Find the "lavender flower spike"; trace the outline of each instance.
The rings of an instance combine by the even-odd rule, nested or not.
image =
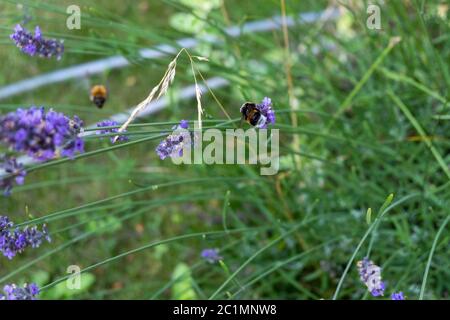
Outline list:
[[[218,249],[203,249],[201,253],[201,257],[210,263],[214,263],[219,261],[223,259],[221,258],[223,257],[219,256],[219,252]]]
[[[40,57],[49,58],[55,56],[57,60],[60,60],[62,55],[64,51],[64,47],[63,42],[55,39],[47,39],[43,38],[39,26],[36,26],[34,36],[19,24],[14,28],[14,33],[9,36],[15,43],[17,47],[21,49],[21,51],[28,55],[32,56],[36,55]]]
[[[24,284],[23,287],[19,287],[15,284],[5,285],[3,289],[4,294],[0,294],[0,300],[37,300],[36,296],[39,294],[40,290],[38,286],[34,283],[30,283],[32,284]]]
[[[27,247],[36,248],[40,246],[45,238],[48,242],[52,241],[44,224],[41,231],[39,231],[36,226],[32,227],[26,227],[22,230],[18,228],[14,228],[14,224],[10,221],[8,217],[4,216],[0,216],[0,252],[6,257],[11,260],[14,257],[19,253],[22,253]]]
[[[274,124],[276,119],[275,118],[275,114],[273,108],[271,99],[267,97],[265,97],[260,104],[257,104],[257,106],[263,116],[265,116],[267,120],[265,124],[259,128],[266,129],[268,124]]]
[[[174,132],[168,136],[162,141],[160,143],[156,149],[156,151],[161,160],[163,160],[168,157],[174,158],[183,156],[183,147],[190,147],[191,141],[191,136],[190,132],[186,130],[188,127],[188,121],[184,120],[181,120],[179,125],[173,128]]]
[[[396,292],[392,293],[391,298],[391,300],[405,300],[405,298],[403,292],[394,293]]]
[[[82,128],[83,122],[76,116],[71,119],[61,113],[56,112],[51,109],[46,112],[43,107],[38,108],[34,106],[28,109],[17,109],[16,111],[0,117],[0,142],[8,146],[12,149],[18,152],[23,152],[37,160],[44,161],[52,159],[59,156],[72,158],[77,152],[84,153],[84,142],[78,135]]]
[[[104,127],[116,126],[119,124],[115,121],[111,120],[106,120],[98,123],[97,122],[97,127],[101,128]],[[96,132],[96,134],[103,134],[116,133],[118,132],[118,128],[113,128],[109,129],[103,129]],[[127,141],[129,140],[128,136],[124,135],[119,135],[118,137],[118,141]],[[111,136],[110,140],[113,144],[115,141],[113,140],[115,140],[114,136]],[[126,132],[126,130],[122,131],[125,132]]]
[[[0,168],[4,170],[7,175],[0,179],[0,190],[3,190],[4,196],[9,196],[11,192],[13,185],[14,180],[16,184],[21,185],[24,183],[24,179],[26,175],[23,164],[17,162],[17,160],[13,157],[8,157],[4,155],[0,155]]]
[[[375,297],[384,295],[385,285],[381,280],[381,268],[375,264],[366,257],[362,261],[358,261],[357,265],[361,281],[366,285],[370,293]]]

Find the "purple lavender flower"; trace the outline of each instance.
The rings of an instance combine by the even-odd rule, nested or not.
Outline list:
[[[101,128],[102,127],[118,126],[117,125],[119,124],[115,121],[111,120],[107,120],[97,123],[97,127]],[[118,132],[118,128],[113,128],[109,129],[104,129],[96,132],[96,134],[103,134],[116,133]],[[127,141],[129,140],[128,136],[124,135],[119,135],[117,142],[118,141]],[[114,143],[114,136],[111,136],[110,139],[111,142]],[[122,131],[125,132],[126,132],[126,130]]]
[[[50,58],[56,56],[56,60],[60,60],[62,55],[64,51],[64,46],[62,41],[54,39],[47,39],[43,38],[39,26],[36,26],[34,36],[19,24],[14,28],[14,33],[9,36],[15,43],[17,47],[21,49],[21,51],[28,55],[33,56],[38,55],[39,57]]]
[[[188,129],[189,125],[188,121],[186,120],[181,120],[179,124],[179,127],[183,129]]]
[[[0,141],[16,151],[25,153],[37,160],[44,161],[51,159],[57,156],[68,157],[72,158],[76,152],[84,153],[84,141],[77,135],[81,130],[83,123],[76,115],[72,120],[61,113],[56,112],[51,109],[46,112],[43,106],[39,108],[34,106],[28,109],[19,109],[4,116],[0,117]]]
[[[222,259],[221,255],[220,257],[218,249],[203,249],[201,253],[201,257],[210,263],[215,263]]]
[[[362,261],[358,261],[357,265],[361,281],[366,285],[369,291],[374,297],[381,296],[384,294],[385,286],[384,282],[381,281],[381,268],[375,264],[366,257]]]
[[[13,224],[9,219],[7,216],[0,216],[0,232],[1,232],[6,229],[11,228],[12,228]]]
[[[405,298],[403,292],[394,293],[396,292],[392,293],[391,298],[391,300],[405,300]]]
[[[268,123],[269,124],[274,124],[276,119],[275,118],[275,112],[274,112],[271,99],[267,97],[266,97],[262,100],[261,104],[257,104],[257,106],[263,116],[265,116],[267,120],[260,128],[264,129],[267,128]]]
[[[26,174],[23,164],[17,162],[16,158],[12,157],[8,157],[4,155],[0,155],[0,169],[3,169],[6,174],[5,178],[0,178],[0,189],[2,189],[5,196],[9,196],[11,192],[13,185],[14,180],[16,184],[23,185]]]
[[[161,160],[163,160],[168,157],[173,157],[171,158],[180,157],[183,155],[183,147],[191,147],[191,133],[187,130],[189,126],[187,120],[181,120],[179,124],[173,128],[174,132],[168,136],[162,141],[160,143],[156,149],[156,151]]]
[[[40,291],[39,287],[34,283],[29,284],[24,284],[23,287],[19,287],[15,284],[5,285],[3,289],[4,294],[0,294],[0,300],[37,300],[36,296],[38,295]]]
[[[45,238],[48,242],[52,241],[44,224],[41,231],[39,231],[36,226],[30,227],[27,226],[21,230],[19,227],[14,229],[14,224],[5,216],[0,216],[0,252],[6,257],[11,260],[16,254],[21,253],[28,247],[34,248],[38,248]]]

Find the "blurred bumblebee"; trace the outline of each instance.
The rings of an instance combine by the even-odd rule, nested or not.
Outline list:
[[[103,85],[96,85],[91,88],[90,95],[90,99],[98,108],[102,108],[107,99],[108,93],[107,88]]]
[[[266,124],[267,120],[267,119],[261,112],[255,103],[249,102],[245,102],[240,109],[240,111],[242,115],[244,120],[251,125],[257,127],[262,127]]]

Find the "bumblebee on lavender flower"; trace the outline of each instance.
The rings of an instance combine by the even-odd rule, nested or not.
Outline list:
[[[243,116],[244,120],[253,126],[260,127],[266,124],[267,120],[267,119],[261,112],[258,108],[255,103],[251,102],[245,102],[240,109],[240,111]]]
[[[246,102],[241,106],[240,111],[242,115],[244,120],[251,125],[257,128],[266,129],[268,124],[275,124],[275,116],[274,112],[272,108],[272,103],[270,98],[265,97],[260,105],[253,102]]]

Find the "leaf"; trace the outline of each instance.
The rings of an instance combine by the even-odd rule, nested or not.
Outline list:
[[[371,222],[372,209],[370,208],[369,207],[366,213],[366,221],[369,226]]]
[[[193,300],[198,298],[194,290],[192,285],[193,281],[190,268],[184,263],[179,263],[175,268],[172,274],[172,280],[176,281],[173,286],[171,295],[172,299],[179,300]]]
[[[392,203],[394,196],[395,195],[391,193],[391,195],[390,193],[381,207],[379,211],[378,215],[382,214],[385,209]]]

